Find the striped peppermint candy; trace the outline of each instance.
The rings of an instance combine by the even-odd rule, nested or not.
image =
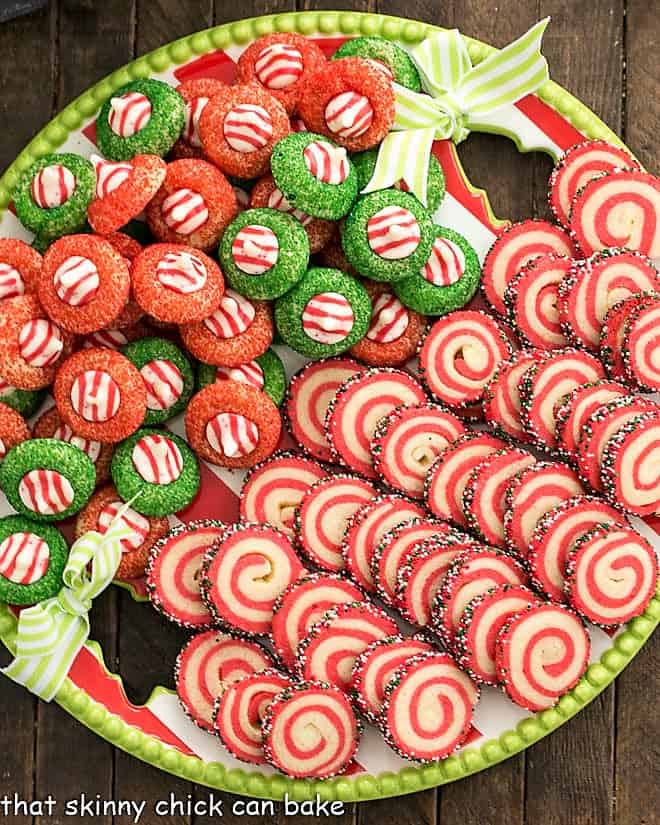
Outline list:
[[[43,577],[48,569],[50,558],[50,552],[47,542],[37,535],[27,532],[18,532],[7,537],[0,545],[0,575],[14,583],[24,585],[30,585]]]
[[[206,437],[210,446],[217,452],[231,458],[246,456],[256,448],[259,442],[259,431],[256,424],[244,416],[234,413],[224,412],[218,414],[209,421],[206,428]]]
[[[231,148],[238,152],[245,153],[251,153],[265,147],[273,137],[273,127],[271,117],[267,110],[260,106],[246,103],[237,105],[231,108],[225,118],[223,127],[225,139]]]
[[[159,411],[166,410],[176,404],[182,394],[184,383],[182,374],[178,367],[172,361],[164,359],[157,359],[149,362],[142,367],[140,372],[144,381],[147,395],[147,409]]]
[[[198,291],[205,286],[207,278],[207,270],[203,262],[193,254],[185,251],[169,252],[160,260],[157,266],[157,278],[160,284],[171,291],[181,294],[190,294]]]
[[[0,262],[0,300],[21,296],[25,293],[25,285],[20,272],[8,263]]]
[[[103,347],[117,351],[128,343],[128,340],[121,330],[113,329],[108,329],[95,332],[85,337],[81,347],[87,349],[97,347]]]
[[[36,513],[43,515],[56,515],[66,510],[74,500],[74,490],[68,479],[60,473],[54,470],[44,469],[35,469],[24,475],[19,484],[19,495],[25,507]]]
[[[262,390],[265,384],[264,374],[260,365],[254,360],[236,367],[217,367],[216,374],[216,381],[227,380],[231,380],[250,385]]]
[[[408,210],[400,206],[392,205],[383,208],[377,212],[367,221],[367,239],[371,249],[376,255],[389,260],[398,260],[409,256],[415,251],[421,239],[421,233],[419,225],[414,215]]]
[[[350,169],[345,148],[334,146],[327,142],[319,140],[311,143],[306,147],[303,154],[306,165],[310,173],[321,182],[336,185],[343,183],[348,177]]]
[[[169,438],[164,435],[153,434],[141,438],[135,445],[132,452],[132,462],[137,472],[146,482],[151,484],[166,485],[174,482],[180,477],[183,467],[183,457],[177,445]]]
[[[186,103],[185,111],[186,119],[184,129],[182,135],[183,140],[193,147],[201,148],[201,140],[199,134],[199,122],[203,111],[209,101],[209,97],[197,97]]]
[[[108,123],[112,131],[119,136],[126,138],[135,134],[147,125],[152,113],[152,106],[149,98],[138,92],[129,92],[119,97],[111,98],[108,119]]]
[[[84,438],[75,434],[69,425],[63,423],[58,426],[53,433],[52,438],[63,441],[79,448],[96,464],[101,451],[101,444],[97,441]]]
[[[366,336],[371,341],[384,344],[394,342],[404,334],[408,326],[410,318],[408,311],[396,297],[389,293],[382,293],[373,304],[370,326]]]
[[[108,161],[97,155],[92,155],[90,159],[94,167],[96,175],[96,198],[103,198],[111,193],[128,180],[132,173],[133,169],[132,164],[125,162],[116,162]]]
[[[121,541],[121,545],[124,552],[135,550],[142,546],[150,531],[150,523],[147,518],[129,507],[118,520],[122,527],[130,529],[133,533]],[[97,530],[102,536],[106,533],[111,523],[118,515],[125,502],[120,500],[110,502],[100,511],[97,522]]]
[[[8,450],[3,440],[1,438],[0,441],[0,459],[3,459],[6,455]]]
[[[465,257],[461,248],[452,241],[442,237],[437,237],[433,244],[431,253],[422,271],[423,278],[435,286],[447,286],[457,282],[465,272]]]
[[[19,347],[21,356],[26,363],[34,367],[47,367],[55,363],[61,355],[64,344],[62,334],[58,326],[48,319],[32,319],[23,325],[19,334]]]
[[[367,62],[386,76],[390,80],[394,80],[394,76],[392,71],[389,65],[379,60],[371,58],[366,58]]]
[[[100,277],[96,266],[93,261],[83,256],[76,255],[68,258],[59,266],[54,275],[54,283],[56,292],[61,301],[72,307],[85,306],[93,300],[98,291],[100,284]]]
[[[302,54],[297,48],[283,43],[275,43],[261,50],[255,62],[255,72],[260,83],[270,89],[281,89],[286,88],[299,80],[303,73],[304,68]]]
[[[31,195],[34,202],[41,208],[54,208],[62,205],[71,197],[76,187],[76,179],[72,172],[66,167],[61,164],[51,164],[38,171],[33,178],[31,184]]]
[[[199,193],[187,188],[177,190],[163,200],[161,210],[164,221],[171,230],[182,235],[190,235],[202,227],[208,221],[209,213],[205,200]]]
[[[351,306],[345,296],[335,292],[318,293],[307,302],[302,317],[302,324],[304,332],[313,340],[323,344],[333,344],[344,340],[351,332],[354,322],[354,314]]]
[[[248,225],[238,232],[232,244],[232,256],[236,265],[241,271],[251,275],[260,275],[268,271],[277,263],[279,252],[279,243],[276,235],[270,228],[260,225]]]
[[[288,200],[284,195],[279,188],[275,188],[270,195],[267,202],[268,207],[291,215],[297,219],[304,227],[310,224],[314,219],[313,217],[301,210],[292,206]]]
[[[231,338],[243,333],[249,328],[253,321],[256,313],[254,306],[250,301],[232,290],[226,290],[221,300],[219,308],[210,316],[204,320],[204,324],[209,331],[218,338],[225,339]]]
[[[366,133],[372,124],[374,112],[369,99],[363,95],[351,90],[342,93],[330,99],[326,106],[324,115],[327,126],[334,133],[343,138],[358,137]]]
[[[77,376],[71,388],[70,397],[72,406],[78,415],[91,422],[104,422],[109,420],[118,412],[121,401],[121,394],[119,386],[108,372],[98,370],[87,370]]]

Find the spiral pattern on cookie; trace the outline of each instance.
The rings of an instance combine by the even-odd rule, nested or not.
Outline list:
[[[557,441],[559,449],[570,458],[574,457],[585,424],[599,407],[611,401],[626,395],[628,391],[623,384],[605,379],[592,383],[580,385],[567,395],[562,403],[555,411]]]
[[[660,345],[657,334],[658,323],[660,322],[660,302],[654,305],[649,307],[642,306],[635,309],[628,317],[624,326],[624,340],[623,353],[626,372],[628,377],[641,392],[657,392],[660,388]]]
[[[558,305],[559,288],[571,271],[572,263],[570,259],[551,255],[543,255],[531,262],[509,282],[504,297],[509,319],[519,335],[529,346],[550,350],[567,345],[568,340],[561,326]]]
[[[601,466],[601,479],[608,498],[613,504],[621,506],[629,513],[639,516],[648,516],[660,513],[660,408],[654,412],[633,417],[607,441],[603,451]]]

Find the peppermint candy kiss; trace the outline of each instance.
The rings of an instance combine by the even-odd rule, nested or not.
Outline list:
[[[309,300],[305,306],[302,316],[302,326],[304,331],[312,340],[325,344],[333,344],[344,340],[351,332],[354,322],[354,315],[351,305],[343,295],[335,292],[319,293]]]
[[[61,301],[72,307],[86,306],[95,298],[100,286],[100,277],[96,266],[93,261],[77,254],[66,259],[55,272],[54,281],[56,292]]]
[[[152,106],[149,98],[138,92],[129,92],[119,97],[111,98],[108,122],[111,130],[120,137],[126,138],[132,136],[145,127],[151,118]]]
[[[352,137],[359,137],[368,131],[373,121],[374,114],[373,109],[368,98],[353,91],[346,91],[330,99],[325,109],[325,120],[329,130],[343,138]]]
[[[409,312],[395,296],[389,293],[383,293],[374,301],[372,309],[372,317],[366,338],[377,343],[386,344],[398,340],[407,330],[410,320]]]
[[[21,500],[28,509],[39,515],[55,515],[65,511],[72,503],[74,499],[74,491],[70,482],[65,476],[54,470],[46,469],[34,469],[24,475],[20,482],[18,491]]]
[[[68,201],[76,187],[76,179],[72,172],[66,167],[61,164],[51,164],[39,170],[31,181],[31,195],[34,202],[41,208],[53,208],[61,206]]]
[[[423,277],[432,284],[436,286],[448,286],[459,281],[465,271],[465,256],[461,248],[451,240],[438,236],[433,243],[431,254],[422,271]]]
[[[58,326],[51,321],[42,318],[38,318],[29,321],[22,326],[19,335],[19,349],[21,357],[29,366],[41,368],[51,366],[59,359],[64,347],[62,334]]]
[[[50,552],[47,542],[35,534],[27,532],[17,532],[9,536],[0,543],[0,575],[16,584],[28,585],[42,578],[48,569],[50,558]]]
[[[23,295],[25,292],[25,283],[19,271],[13,266],[7,263],[0,262],[0,301]]]
[[[249,419],[239,414],[226,412],[218,414],[209,421],[206,428],[206,436],[209,443],[215,451],[231,458],[245,456],[254,451],[259,442],[259,430],[257,425]]]
[[[91,422],[106,422],[115,416],[119,409],[121,401],[121,393],[118,385],[108,372],[97,370],[86,370],[77,376],[71,387],[70,398],[72,406],[76,413]]]
[[[415,251],[421,240],[421,230],[415,217],[409,210],[392,204],[375,213],[367,222],[367,239],[370,249],[377,255],[388,260],[399,260],[407,257]]]
[[[171,230],[181,235],[191,235],[202,227],[209,218],[209,211],[203,196],[187,188],[177,190],[165,198],[162,203],[161,208],[164,221]]]
[[[284,89],[290,86],[301,78],[304,68],[302,54],[298,49],[283,43],[275,43],[261,50],[255,62],[255,69],[257,77],[260,83],[269,89]]]
[[[204,320],[205,327],[218,338],[225,339],[231,338],[241,334],[248,329],[255,317],[256,311],[251,302],[229,288],[222,297],[219,308],[210,316]]]
[[[160,284],[171,291],[185,295],[191,294],[200,290],[205,286],[208,274],[206,268],[200,258],[189,252],[182,251],[168,253],[162,257],[157,266],[156,276]]]
[[[166,485],[175,481],[180,477],[183,467],[183,457],[177,445],[170,439],[165,436],[157,435],[149,435],[138,440],[133,449],[131,457],[134,467],[146,483],[153,484]]]
[[[277,263],[279,251],[279,243],[276,235],[271,229],[260,225],[249,225],[240,230],[237,234],[232,244],[232,256],[236,265],[241,271],[251,275],[261,275],[268,271]]]
[[[303,153],[305,163],[310,173],[321,182],[333,185],[338,185],[344,182],[348,177],[350,170],[346,149],[336,146],[324,141],[315,141],[306,146]]]
[[[254,152],[265,147],[273,137],[273,126],[270,114],[261,106],[246,103],[233,106],[227,114],[224,120],[224,137],[229,146],[237,152],[246,153]]]
[[[186,103],[186,123],[181,137],[190,145],[196,148],[201,148],[201,140],[199,134],[199,121],[205,107],[209,101],[208,97],[201,96],[194,98]]]
[[[96,176],[96,198],[102,198],[106,197],[117,189],[130,178],[133,171],[132,164],[124,162],[116,162],[108,161],[97,155],[93,154],[90,158],[95,170]]]

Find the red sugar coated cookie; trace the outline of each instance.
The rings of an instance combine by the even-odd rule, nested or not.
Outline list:
[[[213,97],[204,109],[199,122],[199,132],[205,156],[227,175],[241,179],[251,179],[266,174],[269,170],[271,153],[275,144],[290,132],[290,123],[286,110],[274,96],[256,83],[227,87]]]
[[[65,361],[57,372],[53,388],[53,394],[58,411],[62,419],[79,436],[104,443],[116,443],[128,437],[142,425],[146,411],[146,391],[144,381],[138,369],[123,354],[104,348],[91,348],[77,351]]]
[[[521,403],[519,393],[519,387],[523,376],[530,367],[539,360],[542,354],[542,350],[520,350],[512,355],[510,359],[501,363],[491,380],[486,387],[484,395],[483,410],[486,421],[497,428],[503,435],[511,437],[519,441],[527,442],[531,440],[529,435],[524,431],[520,416]]]
[[[36,390],[46,387],[52,383],[59,366],[64,358],[71,352],[74,340],[72,335],[48,318],[35,295],[23,295],[15,298],[8,299],[0,303],[0,376],[10,385],[16,388],[26,390]]]
[[[229,223],[234,219],[238,211],[235,192],[223,173],[209,162],[197,159],[183,159],[169,163],[163,184],[146,209],[147,222],[152,233],[159,240],[165,243],[177,243],[205,250],[212,248],[218,243]]]
[[[157,155],[143,154],[134,156],[130,161],[118,163],[93,155],[91,159],[96,171],[96,197],[89,205],[87,211],[88,220],[93,230],[102,235],[107,235],[123,227],[142,212],[159,190],[166,176],[167,164]]]
[[[0,462],[2,462],[8,451],[18,444],[32,437],[29,427],[21,415],[12,408],[0,402]]]
[[[39,253],[23,241],[11,238],[0,238],[0,301],[30,293],[36,292],[42,265],[42,258]]]
[[[516,330],[520,339],[529,346],[550,350],[567,345],[568,340],[560,322],[560,314],[558,310],[558,297],[560,289],[572,270],[573,263],[570,259],[552,255],[542,255],[528,263],[507,285],[504,295],[504,301],[508,309],[509,320]]]
[[[191,447],[200,457],[213,464],[230,468],[242,468],[251,467],[271,455],[278,443],[281,432],[281,419],[279,411],[268,395],[248,385],[235,382],[223,382],[209,385],[194,395],[190,400],[185,416],[186,435]]]
[[[546,604],[532,607],[512,616],[497,634],[496,641],[496,665],[498,680],[512,701],[533,712],[544,710],[553,706],[561,696],[575,686],[584,673],[588,664],[590,651],[590,640],[584,625],[575,613],[559,605]]]
[[[130,271],[132,262],[142,249],[142,245],[130,236],[122,232],[114,232],[104,237],[120,254],[126,260]],[[124,307],[112,324],[112,329],[121,330],[135,326],[144,316],[144,312],[134,299],[131,288],[129,292],[129,299]],[[146,330],[142,335],[147,335]],[[143,337],[141,334],[135,337]]]
[[[580,385],[569,394],[555,412],[557,439],[559,450],[570,458],[574,456],[586,422],[599,407],[615,399],[627,395],[627,389],[623,384],[604,379],[592,383]]]
[[[384,73],[362,58],[348,57],[332,61],[311,74],[306,79],[298,105],[300,115],[310,131],[329,137],[352,152],[363,151],[380,143],[387,134],[394,121],[395,110],[392,84]]]
[[[224,278],[217,263],[200,250],[179,244],[165,243],[156,243],[145,248],[137,255],[132,264],[131,273],[135,299],[145,312],[158,320],[168,323],[189,323],[201,321],[211,315],[219,306],[224,290]]]
[[[624,343],[622,349],[625,370],[628,382],[642,392],[654,393],[660,389],[660,370],[658,364],[660,349],[657,330],[660,317],[660,301],[650,306],[637,306],[627,315],[624,324]]]
[[[201,158],[203,155],[199,133],[199,121],[202,112],[211,97],[221,92],[226,88],[226,84],[219,80],[212,78],[198,78],[191,80],[185,81],[177,86],[176,90],[183,98],[186,103],[186,120],[183,132],[170,152],[171,157],[176,159],[189,158]]]
[[[252,360],[265,353],[273,339],[274,329],[271,305],[266,302],[252,301],[227,288],[217,309],[204,320],[180,325],[180,333],[184,344],[193,356],[205,363],[217,366],[237,367]]]
[[[45,253],[38,289],[39,300],[49,317],[63,329],[80,334],[95,332],[113,324],[127,304],[131,283],[128,264],[123,256],[105,239],[90,234],[67,235],[53,242]]]
[[[628,382],[623,354],[625,324],[630,314],[639,307],[650,307],[660,303],[660,292],[651,292],[647,293],[637,293],[617,303],[607,311],[600,335],[599,354],[611,378]]]
[[[129,507],[121,519],[121,524],[131,530],[132,534],[121,541],[122,557],[115,578],[122,580],[129,580],[138,578],[144,575],[152,546],[168,532],[170,526],[166,517],[148,517],[140,514]],[[124,504],[114,486],[110,484],[96,491],[83,510],[78,514],[75,529],[76,539],[88,531],[95,531],[104,534]]]
[[[660,442],[660,407],[655,412],[643,414],[630,420],[608,440],[603,451],[601,465],[601,482],[608,498],[613,504],[621,506],[629,513],[640,517],[660,514],[660,489],[657,468],[657,459]]]
[[[274,33],[257,39],[246,48],[238,60],[238,78],[240,83],[258,83],[282,104],[289,114],[295,111],[306,79],[310,73],[322,67],[326,62],[325,56],[320,48],[306,37],[293,33]]]

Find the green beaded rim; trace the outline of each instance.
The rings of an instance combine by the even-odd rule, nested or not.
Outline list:
[[[478,772],[524,750],[568,721],[607,687],[640,650],[660,621],[660,583],[646,613],[630,622],[598,662],[591,664],[579,684],[561,698],[555,707],[522,720],[514,730],[510,730],[476,748],[471,746],[437,764],[406,767],[396,773],[388,772],[375,776],[340,777],[324,781],[294,780],[279,774],[268,776],[249,770],[227,770],[221,763],[207,763],[197,757],[185,755],[138,730],[112,714],[67,679],[57,695],[56,702],[71,715],[106,740],[143,761],[179,777],[217,789],[259,798],[306,800],[318,795],[321,799],[349,802],[397,796],[442,785]],[[108,96],[124,84],[216,49],[225,49],[232,44],[243,45],[260,36],[275,32],[298,32],[304,35],[324,34],[377,35],[411,45],[419,42],[438,26],[383,15],[348,12],[300,12],[254,18],[217,27],[188,36],[156,50],[114,72],[71,103],[32,140],[0,179],[0,210],[6,210],[19,177],[36,159],[56,150],[73,130],[80,128],[84,121],[94,115]],[[602,139],[623,146],[622,142],[596,115],[559,85],[548,81],[537,94],[587,136]],[[15,647],[17,620],[6,604],[0,604],[0,638],[13,654]],[[477,64],[493,52],[494,48],[474,39],[464,37],[472,61]],[[103,662],[102,650],[96,642],[87,643],[94,654]],[[169,690],[157,686],[151,698]],[[109,674],[120,683],[119,675]]]

